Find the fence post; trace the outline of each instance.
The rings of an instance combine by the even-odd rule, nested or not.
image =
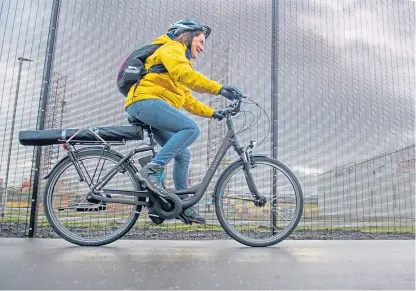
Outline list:
[[[272,41],[271,55],[272,59],[271,72],[271,103],[272,127],[271,125],[272,133],[272,157],[277,160],[278,128],[277,117],[278,101],[278,35],[278,0],[272,0]],[[273,169],[273,183],[272,196],[273,200],[271,212],[272,226],[272,234],[275,235],[276,233],[276,222],[277,200],[277,171]]]
[[[50,22],[46,55],[40,97],[40,110],[38,113],[38,119],[37,130],[43,130],[45,125],[45,120],[48,95],[49,95],[50,82],[54,56],[54,51],[56,39],[56,34],[59,14],[60,0],[53,0],[52,13]],[[34,167],[34,174],[30,216],[29,229],[29,237],[34,237],[37,219],[37,200],[39,189],[40,166],[42,149],[40,146],[36,146],[36,155]]]
[[[15,98],[14,103],[12,120],[10,137],[9,144],[8,154],[6,170],[6,176],[5,180],[4,193],[0,193],[0,201],[1,217],[4,217],[8,193],[8,182],[10,166],[11,153],[12,149],[13,140],[16,115],[17,104],[18,100],[20,84],[22,68],[24,60],[30,62],[34,61],[23,57],[18,57],[19,65],[18,75],[17,80]]]

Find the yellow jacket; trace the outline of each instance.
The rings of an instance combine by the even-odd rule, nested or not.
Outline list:
[[[196,92],[214,95],[218,95],[221,88],[221,84],[209,79],[200,73],[193,70],[191,61],[186,56],[186,52],[187,48],[185,44],[172,40],[168,35],[164,35],[151,42],[154,44],[163,44],[145,61],[145,68],[147,69],[156,64],[163,64],[168,72],[166,73],[148,73],[142,78],[133,95],[135,85],[131,86],[125,102],[125,108],[132,103],[140,100],[156,98],[163,99],[169,104],[178,109],[182,107],[189,112],[196,115],[206,117],[211,117],[214,111],[213,109],[194,98],[191,94],[190,89]]]

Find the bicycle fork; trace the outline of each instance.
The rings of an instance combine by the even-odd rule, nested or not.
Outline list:
[[[253,196],[254,200],[254,204],[257,206],[264,206],[267,202],[266,198],[262,195],[260,195],[251,172],[251,168],[253,168],[256,166],[254,161],[251,157],[251,151],[242,151],[241,157],[243,161],[243,169],[246,181],[251,195]]]

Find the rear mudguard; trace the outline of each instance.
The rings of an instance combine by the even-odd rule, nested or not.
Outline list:
[[[219,184],[224,176],[228,171],[228,170],[243,159],[239,158],[231,163],[220,175],[216,182],[214,189],[214,191],[212,194],[212,204],[215,204],[216,194],[219,190]],[[269,155],[263,154],[258,154],[250,156],[253,158],[258,157],[266,157]]]
[[[43,177],[43,179],[48,179],[53,171],[61,164],[65,162],[67,160],[71,158],[67,155],[59,160],[49,172],[48,174]],[[83,151],[92,150],[90,149],[97,150],[102,150],[102,148],[100,147],[89,147],[85,148],[82,148],[75,151],[74,152],[75,155]],[[121,158],[123,158],[123,156],[118,152],[111,149],[109,149],[105,150]],[[138,170],[133,163],[130,163],[130,164],[137,173]]]

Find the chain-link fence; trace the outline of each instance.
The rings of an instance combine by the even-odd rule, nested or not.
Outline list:
[[[165,33],[169,24],[186,17],[194,18],[211,26],[213,32],[207,41],[205,51],[193,67],[221,84],[234,84],[266,110],[253,105],[245,107],[246,113],[237,119],[238,128],[255,124],[240,134],[241,143],[246,144],[252,139],[263,141],[254,151],[276,157],[290,168],[301,182],[305,200],[303,218],[291,238],[307,238],[414,237],[415,203],[415,70],[414,48],[415,6],[413,1],[306,1],[272,0],[250,1],[225,0],[177,1],[59,0],[19,1],[1,1],[0,28],[1,42],[0,51],[0,126],[3,130],[0,164],[0,189],[1,199],[0,236],[56,236],[47,223],[43,210],[42,196],[45,182],[43,178],[66,152],[59,146],[38,148],[20,146],[18,139],[19,131],[46,128],[79,128],[91,126],[127,125],[123,96],[118,92],[115,82],[116,72],[124,57],[137,47],[148,43]],[[127,238],[187,239],[228,238],[217,222],[211,196],[218,172],[197,209],[208,220],[204,226],[185,225],[176,219],[156,226],[152,224],[145,209]],[[208,119],[194,116],[183,111],[200,125],[201,136],[190,149],[192,157],[188,183],[194,185],[201,181],[213,159],[225,132],[224,124]],[[195,93],[195,97],[216,109],[227,104],[221,98]],[[91,223],[81,212],[64,216],[66,220]],[[230,151],[220,166],[221,171],[238,157]],[[169,188],[173,186],[170,163],[167,167],[165,183]],[[108,224],[116,220],[115,216],[102,215],[95,219]],[[279,216],[290,212],[292,205],[280,203]],[[127,153],[135,143],[113,148],[122,153]],[[242,202],[238,209],[250,218],[250,209]]]

